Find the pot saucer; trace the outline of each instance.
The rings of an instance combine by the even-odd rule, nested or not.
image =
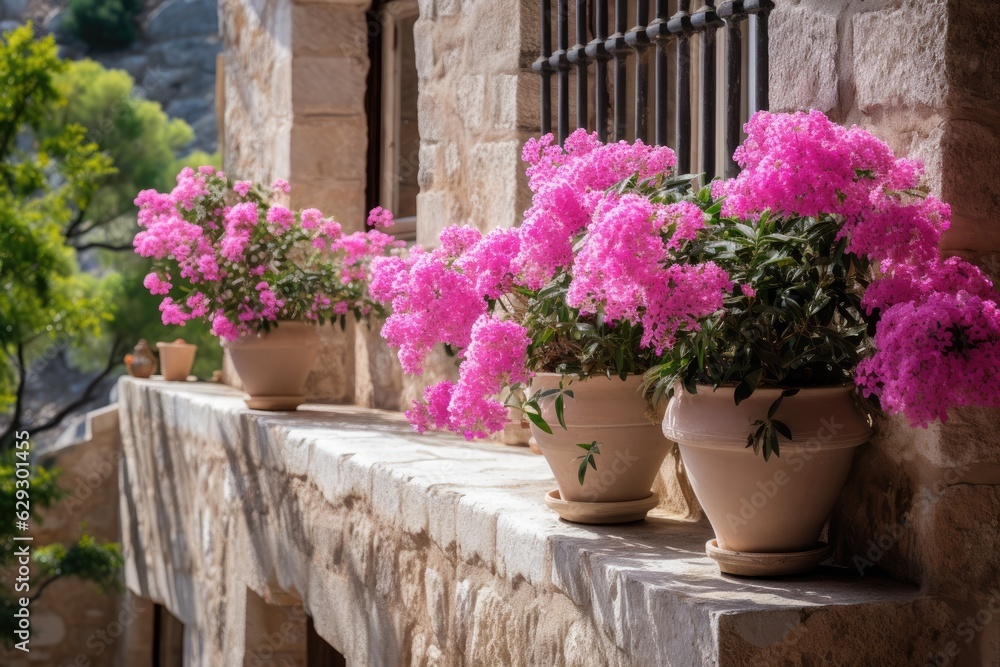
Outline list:
[[[659,499],[655,493],[643,499],[617,502],[590,502],[568,501],[562,499],[557,488],[545,494],[545,504],[559,514],[562,519],[570,522],[586,524],[604,524],[625,523],[643,520],[648,512],[657,506]]]
[[[268,411],[285,411],[296,410],[298,406],[305,402],[305,396],[301,395],[275,395],[271,396],[249,396],[244,400],[249,409]]]
[[[717,540],[713,538],[706,543],[706,554],[717,562],[721,572],[734,575],[752,577],[784,576],[807,572],[825,560],[830,556],[831,550],[828,544],[820,542],[814,549],[797,552],[763,553],[733,551],[719,548]]]

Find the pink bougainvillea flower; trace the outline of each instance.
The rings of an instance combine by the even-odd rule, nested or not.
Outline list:
[[[391,227],[394,223],[393,215],[389,210],[385,209],[380,206],[377,206],[370,211],[367,219],[367,223],[370,227],[381,228],[386,228]]]

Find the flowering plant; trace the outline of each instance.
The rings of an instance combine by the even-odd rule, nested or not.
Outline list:
[[[783,398],[800,388],[856,381],[866,396],[878,400],[887,411],[904,413],[912,424],[925,426],[936,417],[946,421],[948,408],[965,405],[1000,406],[1000,319],[991,282],[974,266],[958,258],[940,259],[937,245],[949,222],[950,208],[920,187],[922,164],[894,157],[888,146],[862,129],[838,127],[818,111],[790,114],[757,113],[746,126],[747,139],[734,156],[744,169],[736,179],[714,182],[710,194],[720,200],[708,209],[717,212],[677,259],[699,264],[712,260],[734,283],[721,308],[694,327],[682,330],[660,364],[649,373],[658,394],[671,394],[678,382],[693,393],[697,382],[734,385],[737,404],[763,385],[785,388]],[[772,418],[776,405],[747,440],[766,457],[778,452],[778,434],[791,438],[787,426]],[[655,202],[660,194],[639,185],[633,188]]]
[[[730,278],[711,261],[675,263],[675,255],[695,238],[705,219],[702,200],[682,198],[690,178],[672,178],[675,155],[669,148],[624,143],[604,144],[580,129],[559,148],[549,136],[527,142],[523,152],[533,200],[520,228],[494,230],[484,236],[472,227],[449,227],[442,233],[439,246],[431,251],[415,248],[408,258],[388,257],[373,260],[371,292],[375,299],[393,307],[381,334],[396,349],[405,372],[420,375],[428,352],[441,342],[455,350],[459,360],[459,380],[433,384],[407,414],[416,429],[445,428],[474,439],[501,430],[507,421],[507,407],[499,397],[506,389],[537,427],[550,432],[535,397],[525,400],[521,390],[535,372],[551,372],[577,377],[600,375],[625,377],[646,372],[683,332],[698,329],[700,320],[721,309]],[[562,395],[572,396],[572,390],[560,389],[551,398],[562,423]],[[650,188],[663,194],[655,202],[628,189]]]
[[[268,330],[281,320],[324,322],[338,317],[343,325],[347,312],[361,318],[377,305],[366,296],[367,267],[373,258],[400,244],[391,236],[376,230],[344,234],[340,224],[313,208],[296,212],[271,201],[289,193],[288,183],[279,179],[269,191],[248,181],[230,181],[223,172],[203,166],[196,171],[187,167],[178,174],[176,187],[168,194],[146,189],[138,194],[140,232],[134,238],[135,253],[155,260],[154,270],[145,277],[144,285],[152,294],[165,296],[160,305],[163,323],[181,325],[190,319],[203,318],[211,322],[213,334],[228,341],[250,333]],[[377,208],[368,219],[373,226],[391,226],[392,216]]]

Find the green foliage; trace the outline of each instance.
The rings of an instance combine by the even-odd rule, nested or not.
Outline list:
[[[84,128],[73,123],[49,128],[49,116],[63,105],[54,78],[65,69],[51,37],[35,40],[32,27],[27,25],[5,34],[0,45],[0,79],[6,84],[0,103],[0,299],[0,409],[17,403],[16,389],[20,384],[19,358],[27,366],[55,342],[67,342],[98,335],[102,324],[110,317],[108,305],[113,297],[107,282],[79,271],[74,252],[65,245],[63,232],[80,205],[88,201],[98,189],[102,180],[115,172],[110,160],[94,143],[86,141]]]
[[[99,50],[112,50],[126,48],[134,42],[136,35],[135,16],[139,8],[137,0],[68,0],[65,26],[70,32],[93,48]]]
[[[734,386],[737,405],[761,386],[791,389],[851,383],[855,366],[868,353],[874,318],[866,315],[860,303],[871,274],[868,261],[846,252],[846,239],[838,238],[842,223],[832,217],[781,217],[764,214],[757,221],[745,222],[720,217],[722,202],[713,200],[710,189],[672,183],[658,189],[628,185],[657,202],[670,203],[685,199],[696,203],[706,212],[706,227],[678,253],[678,261],[697,263],[712,261],[727,272],[735,285],[753,287],[750,297],[737,287],[725,297],[724,309],[706,319],[698,331],[680,331],[676,344],[647,375],[654,402],[672,394],[679,383],[692,394],[699,383]],[[767,458],[778,453],[778,434],[791,438],[787,426],[772,418],[783,397],[794,393],[786,391],[773,405],[767,419],[758,421],[748,443]]]
[[[91,242],[128,246],[135,233],[135,208],[133,202],[137,192],[144,189],[171,189],[177,164],[193,157],[201,158],[205,154],[197,153],[180,160],[175,156],[193,141],[194,133],[182,119],[169,119],[158,103],[133,96],[135,82],[125,71],[106,69],[97,62],[85,60],[66,64],[65,71],[55,77],[54,83],[59,93],[67,102],[60,112],[50,117],[45,130],[55,131],[69,123],[85,128],[87,138],[98,146],[121,169],[103,179],[100,186],[80,208],[85,213],[76,217],[66,231],[67,239],[76,247],[87,247]]]
[[[67,230],[69,241],[79,247],[92,246],[131,249],[131,240],[136,233],[134,197],[142,189],[171,190],[175,176],[184,166],[221,165],[220,155],[195,150],[180,158],[175,157],[194,140],[194,133],[184,120],[168,118],[159,104],[133,95],[135,82],[125,71],[105,69],[93,60],[70,62],[65,72],[56,77],[55,85],[68,102],[62,113],[50,120],[52,128],[69,121],[87,129],[87,135],[118,165],[127,166],[105,180],[86,208],[86,217]],[[152,270],[152,262],[129,253],[104,252],[101,261],[105,271],[115,274],[119,290],[112,306],[112,320],[105,328],[105,336],[133,343],[142,337],[153,343],[181,338],[199,345],[193,373],[206,379],[221,366],[221,349],[205,323],[191,322],[184,327],[166,327],[160,322],[159,300],[142,287],[142,278]],[[80,358],[101,358],[94,349],[86,349]]]
[[[42,583],[66,576],[74,576],[94,582],[105,593],[121,592],[123,588],[120,575],[124,562],[120,545],[113,543],[100,543],[92,536],[84,533],[77,542],[68,549],[60,544],[49,545],[35,550],[34,559],[38,566],[38,578]]]
[[[870,272],[867,261],[845,251],[846,240],[837,238],[842,225],[832,217],[810,218],[785,218],[766,216],[750,224],[719,218],[720,202],[712,202],[707,187],[698,192],[695,198],[713,218],[696,240],[688,245],[683,255],[691,262],[713,261],[728,272],[735,285],[752,285],[757,294],[749,298],[737,289],[726,297],[724,310],[709,318],[698,332],[684,332],[656,372],[659,388],[668,393],[679,380],[691,391],[698,381],[720,386],[735,383],[737,403],[751,395],[758,386],[787,387],[828,386],[850,381],[855,367],[867,350],[869,319],[860,303]]]
[[[580,443],[576,445],[587,452],[576,459],[581,461],[578,471],[578,480],[581,486],[584,484],[586,474],[588,470],[588,466],[597,471],[596,457],[600,455],[600,449],[601,443],[595,440],[590,443]]]
[[[643,373],[656,363],[657,357],[653,351],[639,347],[643,328],[622,321],[613,327],[608,325],[600,314],[593,316],[582,316],[579,310],[566,305],[566,296],[572,276],[567,272],[561,272],[549,284],[536,291],[518,286],[516,305],[512,306],[505,301],[500,301],[526,328],[531,342],[528,349],[528,367],[535,372],[549,372],[586,377],[593,375],[618,376],[624,378],[631,374]]]
[[[0,330],[0,412],[14,407],[14,427],[18,419],[19,352],[28,368],[57,344],[72,350],[72,360],[85,371],[119,360],[128,346],[117,346],[117,340],[132,342],[143,336],[154,342],[182,337],[202,345],[195,372],[206,377],[220,364],[221,352],[201,326],[189,326],[181,332],[162,328],[155,302],[141,286],[142,277],[151,269],[148,261],[104,252],[98,277],[80,271],[74,251],[89,248],[130,248],[135,229],[135,193],[146,188],[169,189],[182,162],[218,163],[218,157],[196,152],[180,159],[176,155],[193,140],[194,134],[184,121],[169,119],[158,104],[133,95],[133,79],[126,72],[107,70],[93,61],[61,62],[52,38],[36,39],[30,24],[4,35],[0,48],[0,80],[5,82],[0,104]]]

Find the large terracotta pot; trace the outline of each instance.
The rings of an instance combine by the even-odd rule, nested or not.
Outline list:
[[[305,401],[305,382],[315,361],[320,341],[317,326],[303,322],[282,321],[268,333],[244,336],[233,342],[223,342],[224,347],[229,349],[233,364],[249,397],[246,402],[250,408],[265,410],[293,410]]]
[[[190,373],[197,349],[196,345],[187,343],[180,338],[172,342],[157,342],[160,359],[161,373],[166,381],[186,381]]]
[[[746,447],[755,420],[764,419],[781,390],[760,388],[749,398],[735,406],[733,387],[713,390],[711,386],[698,386],[696,395],[678,389],[668,406],[663,423],[663,435],[678,443],[691,484],[714,529],[720,549],[736,552],[774,553],[803,552],[817,547],[821,531],[846,481],[856,449],[872,435],[871,418],[859,407],[853,387],[809,388],[784,399],[774,418],[785,423],[792,432],[792,442],[780,437],[780,454],[765,462],[763,456]]]
[[[635,375],[623,381],[618,378],[596,377],[573,381],[571,377],[564,378],[564,389],[572,390],[574,397],[564,397],[564,416],[567,428],[563,430],[557,418],[553,400],[541,400],[542,414],[553,431],[550,435],[531,423],[531,434],[555,475],[560,497],[563,501],[601,503],[643,500],[650,498],[652,485],[670,446],[660,433],[659,427],[647,418],[647,403],[640,392],[641,376]],[[587,452],[576,445],[595,441],[601,442],[600,453],[596,458],[597,469],[589,469],[582,487],[578,479],[580,456]],[[532,378],[531,393],[558,387],[562,375],[542,373]]]

